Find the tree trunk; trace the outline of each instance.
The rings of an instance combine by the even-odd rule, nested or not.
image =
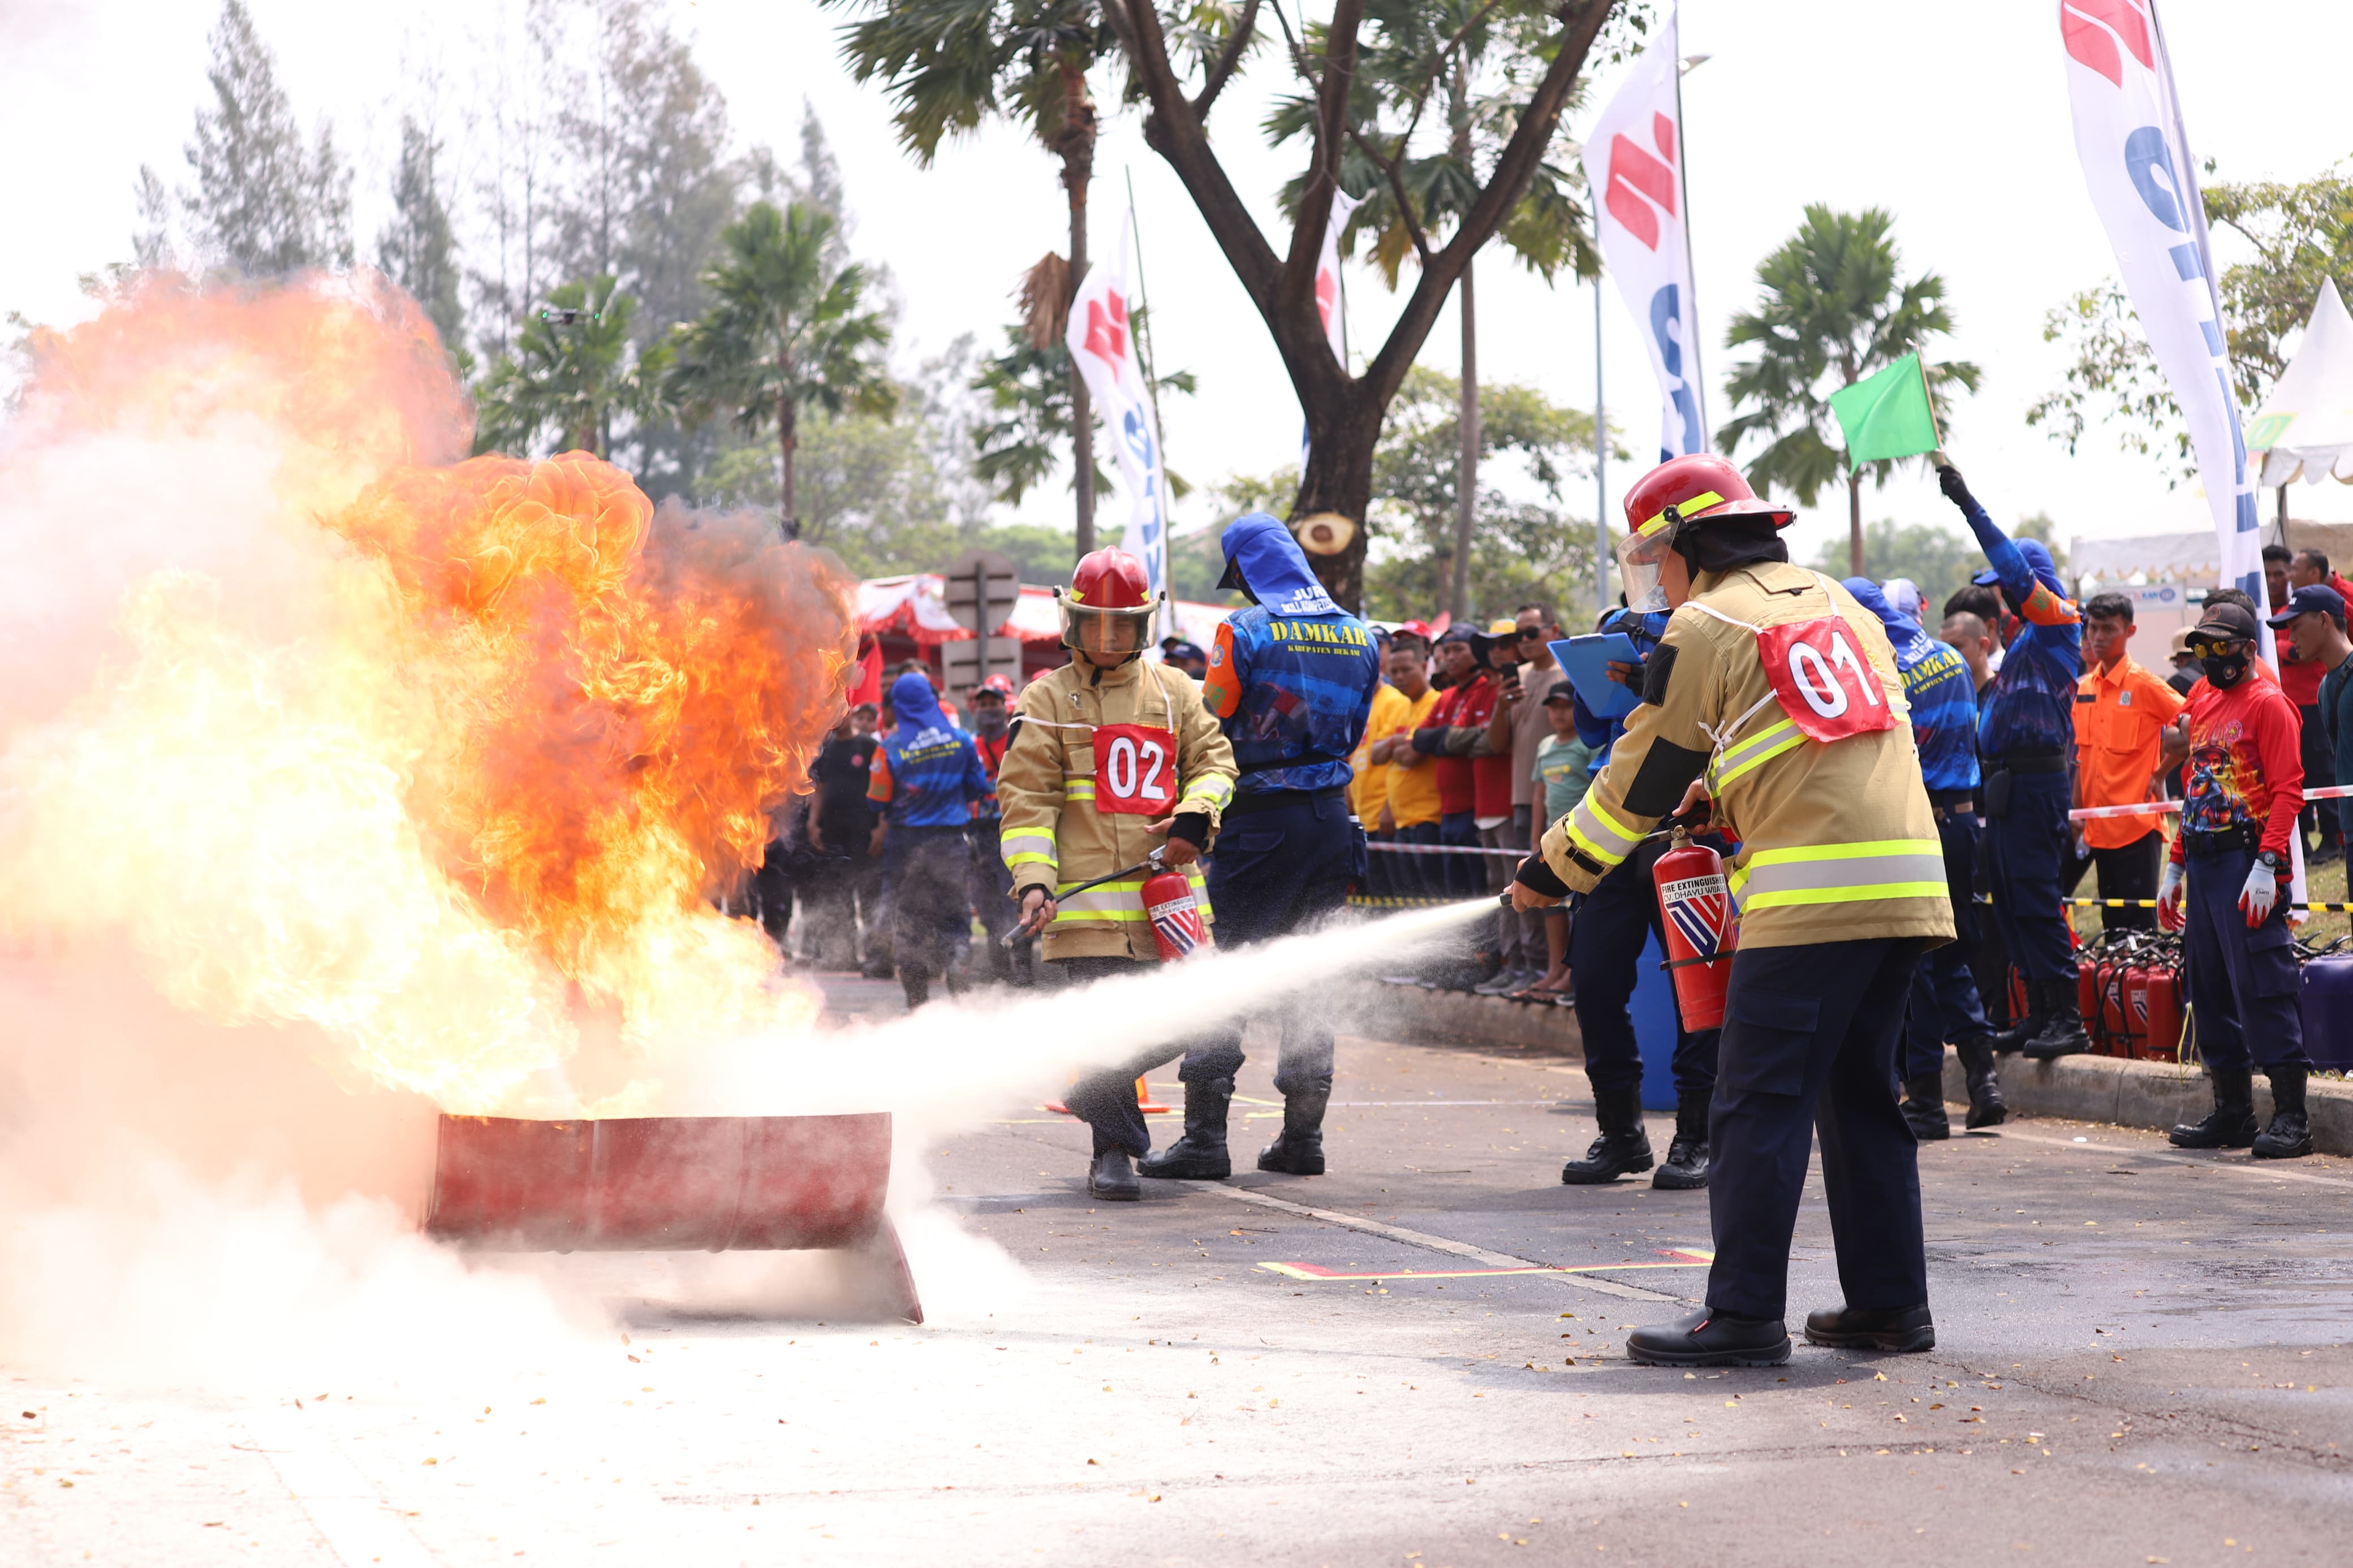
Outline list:
[[[797,512],[796,481],[797,412],[790,394],[780,395],[778,415],[781,461],[780,524],[783,537],[788,542],[799,539],[800,529]]]
[[[1466,264],[1458,285],[1461,327],[1461,368],[1458,420],[1460,441],[1457,480],[1458,491],[1449,605],[1451,617],[1458,622],[1470,616],[1470,562],[1477,505],[1478,462],[1481,441],[1480,407],[1475,344],[1475,317],[1472,267]]]
[[[1059,125],[1048,143],[1061,157],[1070,213],[1070,282],[1074,294],[1088,269],[1087,208],[1096,134],[1096,112],[1086,87],[1083,63],[1064,57],[1058,64],[1062,89]],[[1095,550],[1095,468],[1092,456],[1092,416],[1090,395],[1073,356],[1070,373],[1071,388],[1071,437],[1076,516],[1074,534],[1075,554],[1082,557]]]
[[[1864,576],[1864,536],[1860,504],[1860,469],[1851,472],[1849,479],[1851,538],[1850,542],[1850,575]]]

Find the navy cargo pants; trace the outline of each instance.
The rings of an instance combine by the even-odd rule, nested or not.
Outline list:
[[[1910,1307],[1927,1301],[1915,1140],[1897,1104],[1894,1068],[1903,1004],[1924,939],[1883,937],[1857,941],[1739,950],[1734,958],[1710,1124],[1713,1162],[1708,1193],[1715,1249],[1705,1300],[1711,1309],[1740,1316],[1779,1320],[1785,1316],[1788,1251],[1816,1131],[1820,1136],[1825,1192],[1846,1306],[1868,1310]]]
[[[1977,1040],[1991,1033],[1968,960],[1980,939],[1977,912],[1972,898],[1979,827],[1974,814],[1940,809],[1939,830],[1957,941],[1928,950],[1916,967],[1909,995],[1904,1070],[1905,1078],[1942,1072],[1946,1044]]]
[[[2221,1067],[2310,1067],[2301,1035],[2298,968],[2287,920],[2288,890],[2283,882],[2279,900],[2262,925],[2249,930],[2237,903],[2254,860],[2254,849],[2242,848],[2189,857],[2186,862],[2184,965],[2197,1046],[2202,1059]]]
[[[1588,1081],[1596,1090],[1640,1086],[1642,1068],[1630,1011],[1646,933],[1656,933],[1664,952],[1664,936],[1651,868],[1667,847],[1666,840],[1645,841],[1576,903],[1568,954]],[[1704,1104],[1717,1075],[1717,1031],[1683,1031],[1679,1021],[1672,1063],[1679,1100]]]
[[[2002,763],[1989,763],[1988,826],[1984,839],[1994,921],[2011,963],[2030,984],[2073,979],[2076,973],[2068,930],[2063,916],[2062,868],[2073,841],[2067,819],[2071,792],[2065,771],[2008,773],[2006,804],[1993,781]]]

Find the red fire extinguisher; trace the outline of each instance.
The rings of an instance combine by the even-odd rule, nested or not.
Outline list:
[[[2152,963],[2147,974],[2147,1032],[2143,1047],[2145,1059],[2173,1061],[2179,1059],[2184,1030],[2184,1023],[2179,969],[2168,961]]]
[[[1175,961],[1212,944],[1199,910],[1198,901],[1189,879],[1182,869],[1162,867],[1141,884],[1140,894],[1162,962]]]
[[[1684,827],[1675,827],[1669,849],[1654,863],[1654,886],[1665,929],[1665,967],[1672,977],[1678,1007],[1685,1030],[1694,1032],[1722,1026],[1737,931],[1722,859],[1715,849],[1692,843]]]

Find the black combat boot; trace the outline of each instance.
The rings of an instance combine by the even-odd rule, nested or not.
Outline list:
[[[1775,1366],[1788,1362],[1791,1346],[1783,1321],[1777,1319],[1746,1319],[1704,1308],[1669,1323],[1645,1326],[1633,1331],[1627,1342],[1628,1359],[1639,1363],[1678,1366]]]
[[[1129,1154],[1124,1149],[1112,1148],[1098,1152],[1093,1158],[1088,1180],[1090,1196],[1102,1201],[1136,1201],[1140,1199],[1140,1186]]]
[[[2168,1134],[2169,1142],[2177,1147],[2200,1149],[2251,1147],[2258,1132],[2253,1109],[2252,1070],[2245,1066],[2231,1067],[2208,1063],[2213,1087],[2214,1110],[2200,1122],[2175,1126]],[[2297,1086],[2299,1110],[2302,1085]]]
[[[1686,1092],[1678,1098],[1675,1132],[1665,1162],[1655,1172],[1652,1187],[1672,1190],[1703,1190],[1708,1185],[1710,1164],[1708,1132],[1709,1100]]]
[[[2019,1048],[2029,1059],[2046,1060],[2091,1051],[2092,1044],[2080,1012],[2079,981],[2073,978],[2037,983],[2044,1027]]]
[[[1969,1101],[1965,1128],[1969,1131],[2002,1124],[2008,1114],[1996,1073],[1993,1037],[1989,1036],[1958,1043],[1956,1049],[1964,1069]]]
[[[930,998],[930,976],[928,971],[919,964],[909,963],[898,965],[898,974],[905,996],[907,1007],[910,1013],[926,1004]]]
[[[1600,1131],[1583,1159],[1566,1163],[1561,1178],[1564,1184],[1597,1184],[1614,1181],[1618,1176],[1651,1169],[1655,1162],[1642,1121],[1638,1085],[1610,1089],[1595,1088],[1596,1114]]]
[[[1991,1048],[1998,1054],[2015,1054],[2045,1027],[2047,1020],[2043,1012],[2039,989],[2031,984],[2027,988],[2027,1011],[2022,1016],[2014,1018],[2009,1027],[1993,1031],[1988,1037]]]
[[[1306,1176],[1325,1173],[1321,1126],[1332,1089],[1328,1080],[1311,1084],[1285,1092],[1282,1129],[1277,1138],[1262,1150],[1256,1163],[1260,1171]]]
[[[1867,1349],[1903,1353],[1915,1353],[1934,1350],[1936,1340],[1930,1308],[1926,1304],[1898,1309],[1856,1309],[1849,1307],[1810,1312],[1803,1333],[1809,1343],[1831,1348]]]
[[[2300,1066],[2281,1066],[2267,1069],[2274,1103],[2274,1115],[2267,1128],[2252,1142],[2253,1156],[2261,1159],[2301,1158],[2315,1152],[2306,1109],[2306,1088],[2308,1069]]]
[[[1161,1179],[1223,1180],[1231,1173],[1227,1141],[1227,1117],[1234,1085],[1230,1079],[1185,1082],[1185,1132],[1167,1149],[1145,1156],[1138,1167],[1141,1175]]]
[[[1942,1073],[1931,1072],[1911,1076],[1904,1080],[1905,1099],[1901,1107],[1904,1117],[1919,1141],[1948,1140],[1950,1133],[1949,1117],[1944,1103]]]

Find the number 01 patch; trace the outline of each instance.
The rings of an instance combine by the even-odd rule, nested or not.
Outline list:
[[[1176,769],[1173,731],[1164,728],[1134,724],[1097,725],[1092,741],[1095,771],[1094,809],[1100,813],[1156,816],[1168,810],[1176,795]]]
[[[1798,729],[1815,741],[1832,742],[1892,727],[1896,721],[1877,674],[1858,648],[1853,629],[1837,616],[1767,627],[1758,633],[1758,650],[1779,704]]]

